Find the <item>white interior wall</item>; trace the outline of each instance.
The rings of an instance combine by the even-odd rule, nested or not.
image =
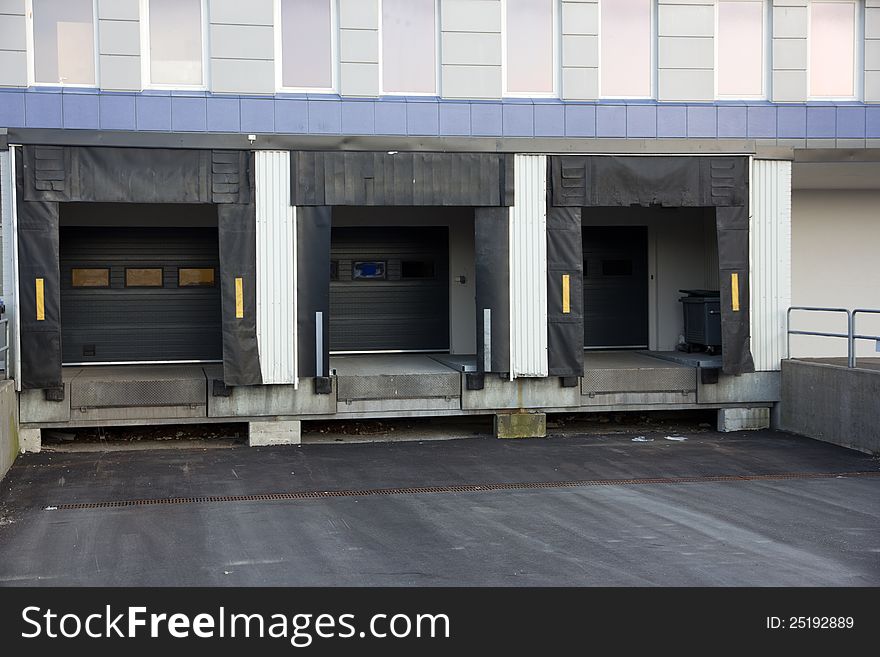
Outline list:
[[[475,261],[474,212],[472,208],[421,207],[417,208],[393,207],[333,207],[332,226],[447,226],[449,230],[450,350],[452,354],[476,354]],[[464,277],[464,284],[457,281],[458,277]]]
[[[649,345],[652,350],[674,350],[683,332],[683,316],[679,299],[682,295],[679,290],[699,288],[718,289],[718,259],[714,215],[714,211],[700,208],[605,208],[583,209],[583,225],[604,226],[639,225],[648,227],[649,313]]]
[[[878,261],[878,246],[880,242],[880,190],[837,190],[795,189],[792,194],[792,305],[850,308],[864,307],[880,309],[880,265]],[[846,356],[846,340],[805,336],[791,336],[792,357]],[[844,315],[830,316],[801,312],[792,322],[792,327],[808,330],[846,332]],[[857,328],[860,333],[880,335],[880,316],[860,318]],[[856,352],[860,356],[878,356],[877,345],[867,341],[859,341]]]

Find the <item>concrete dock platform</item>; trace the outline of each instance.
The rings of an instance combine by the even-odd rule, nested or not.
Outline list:
[[[358,411],[419,410],[461,409],[461,373],[426,354],[360,354],[356,355],[337,355],[330,358],[330,368],[336,372],[337,396],[340,411],[349,412]]]

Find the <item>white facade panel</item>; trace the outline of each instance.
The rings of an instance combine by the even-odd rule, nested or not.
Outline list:
[[[786,349],[787,339],[786,314],[791,302],[791,161],[754,160],[752,171],[750,231],[750,260],[751,348],[756,371],[779,371],[781,359],[787,358]]]
[[[547,304],[547,243],[546,239],[547,175],[547,155],[516,155],[514,172],[515,188],[514,206],[510,208],[510,279],[511,377],[548,377]]]
[[[290,151],[256,151],[256,175],[257,317],[256,328],[263,384],[298,384],[297,370],[296,249],[296,213],[290,202]]]

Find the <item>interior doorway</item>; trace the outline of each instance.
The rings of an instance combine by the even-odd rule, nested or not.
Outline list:
[[[649,343],[648,231],[646,226],[584,226],[582,231],[584,266],[584,344],[586,349],[630,348],[647,350]]]

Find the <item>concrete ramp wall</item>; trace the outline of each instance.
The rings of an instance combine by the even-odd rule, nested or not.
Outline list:
[[[3,478],[12,465],[19,452],[19,437],[18,404],[13,380],[2,380],[0,384],[0,479]]]
[[[851,369],[838,365],[792,360],[782,362],[782,396],[779,420],[780,429],[872,454],[880,454],[880,369]]]

